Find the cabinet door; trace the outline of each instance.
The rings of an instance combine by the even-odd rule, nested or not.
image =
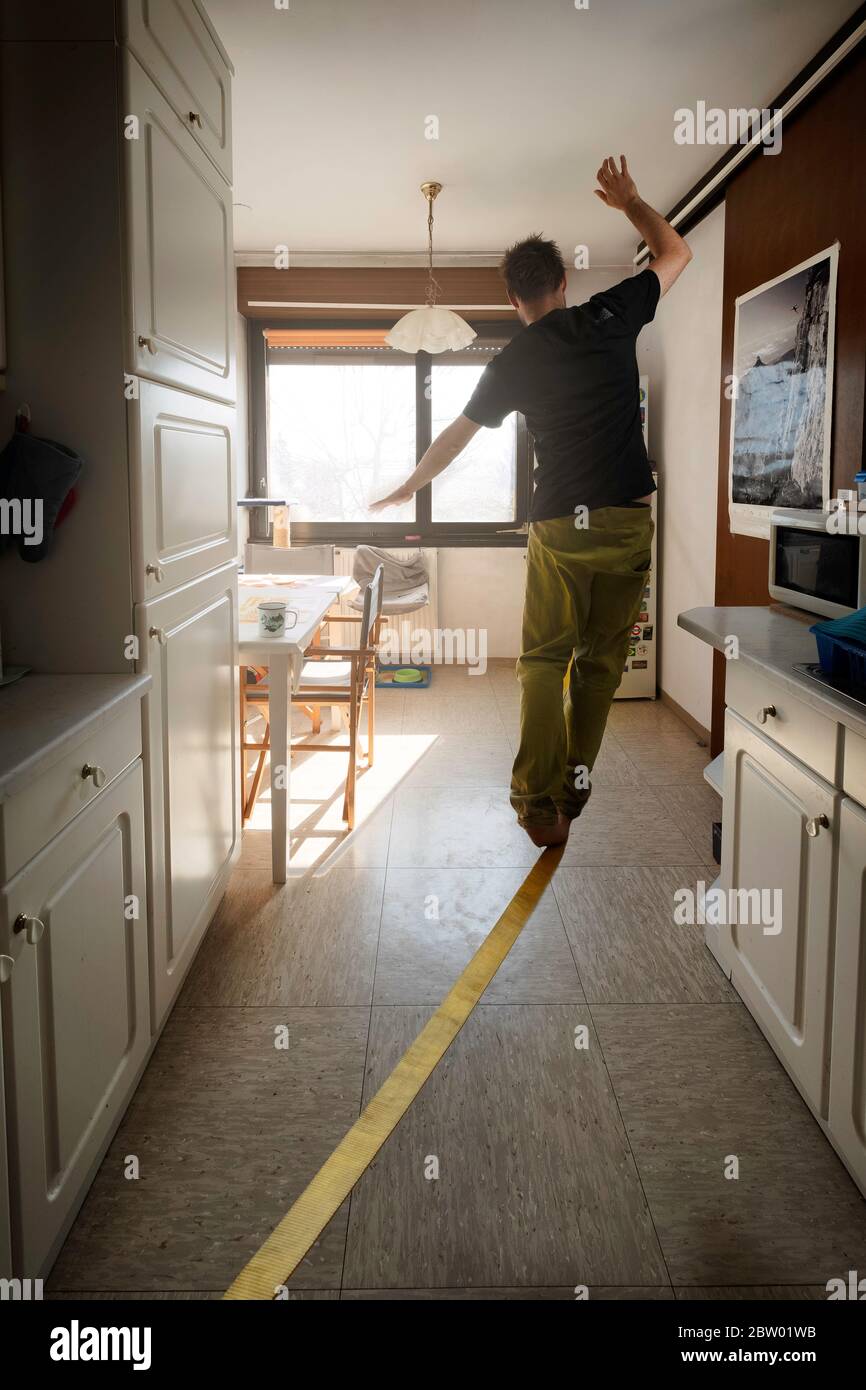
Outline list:
[[[866,810],[846,798],[842,803],[840,821],[839,856],[829,1125],[830,1132],[861,1188],[866,1195]]]
[[[21,1277],[40,1277],[52,1260],[133,1089],[150,1044],[142,769],[137,760],[9,883],[0,896],[0,950],[16,962],[2,990],[6,1090],[15,1272]],[[44,927],[37,942],[15,927],[21,913],[40,920]]]
[[[725,914],[755,919],[756,911],[742,913],[743,890],[766,891],[766,921],[753,924],[724,923],[720,927],[722,951],[733,967],[731,978],[815,1112],[826,1117],[829,1067],[828,1007],[834,843],[838,798],[832,789],[728,712],[725,727],[725,826],[722,879],[737,910]]]
[[[136,551],[134,570],[134,601],[143,602],[235,559],[237,553],[236,498],[234,479],[234,408],[142,379],[138,399],[129,401],[129,435],[133,504],[133,534]]]
[[[128,53],[125,57],[127,115],[138,119],[136,138],[122,140],[126,162],[128,265],[131,340],[127,352],[127,371],[230,401],[235,400],[234,328],[235,310],[231,191],[156,87]]]
[[[126,43],[227,181],[231,182],[231,131],[230,68],[193,0],[126,0],[124,7]]]
[[[225,886],[238,836],[237,576],[233,564],[136,609],[141,652],[153,684],[146,698],[145,741],[150,839],[149,878],[153,1021],[155,1030],[162,1024]]]

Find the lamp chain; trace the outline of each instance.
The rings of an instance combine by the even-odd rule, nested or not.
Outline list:
[[[441,288],[433,273],[433,195],[428,193],[428,281],[426,303],[426,307],[435,307]]]

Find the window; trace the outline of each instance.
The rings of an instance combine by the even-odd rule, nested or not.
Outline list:
[[[432,439],[463,410],[485,366],[505,340],[482,332],[471,349],[441,357],[403,355],[384,346],[385,327],[262,329],[260,322],[250,321],[250,370],[253,419],[250,494],[292,498],[292,533],[299,541],[394,542],[408,537],[461,543],[520,542],[530,494],[530,448],[524,421],[512,414],[498,430],[481,429],[462,456],[408,504],[373,515],[368,504],[392,490],[409,475]],[[262,529],[267,513],[256,511],[250,519]]]
[[[434,524],[468,522],[516,524],[517,488],[518,427],[516,417],[507,417],[499,429],[480,429],[461,456],[432,483],[432,520]],[[431,374],[432,438],[436,437],[465,407],[484,369],[485,361],[454,363],[437,359],[433,362]]]
[[[393,490],[414,466],[416,443],[415,375],[408,363],[395,360],[399,355],[385,352],[379,357],[350,352],[317,355],[311,360],[291,361],[291,350],[280,350],[281,358],[268,363],[269,432],[268,443],[270,486],[273,493],[298,499],[292,513],[295,521],[326,525],[364,522],[369,519],[368,502]],[[392,520],[406,522],[414,520],[414,506],[403,506],[392,515]]]

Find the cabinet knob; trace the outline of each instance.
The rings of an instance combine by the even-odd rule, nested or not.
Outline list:
[[[106,779],[106,774],[103,768],[97,765],[93,765],[86,763],[81,770],[81,776],[82,780],[91,779],[94,786],[98,789],[105,785]]]
[[[44,924],[41,919],[26,913],[20,913],[14,923],[13,930],[16,934],[24,932],[28,943],[36,945],[41,938],[44,931]]]
[[[152,355],[156,355],[158,350],[152,339],[144,335],[138,335],[137,340],[139,347],[144,348]]]
[[[161,583],[164,578],[164,571],[160,565],[156,563],[148,563],[145,568],[145,573],[154,578],[157,583]]]
[[[813,838],[817,837],[821,828],[829,828],[830,823],[826,814],[822,813],[818,816],[808,819],[805,826],[807,835]]]
[[[188,118],[190,125],[196,125],[199,129],[204,128],[200,114],[194,111],[188,111]]]
[[[0,954],[0,984],[6,983],[10,978],[15,962],[13,957]]]
[[[760,725],[766,724],[768,718],[775,718],[777,713],[775,705],[769,705],[762,708],[757,715],[757,720]]]
[[[167,635],[164,629],[152,625],[149,629],[149,635],[153,638],[155,638],[160,645],[166,645],[167,639]]]

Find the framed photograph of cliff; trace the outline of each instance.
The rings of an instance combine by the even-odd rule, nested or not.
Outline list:
[[[737,298],[735,308],[729,497],[731,532],[768,538],[770,513],[776,508],[819,509],[827,508],[830,492],[830,453],[836,284],[839,244],[835,244],[780,276]]]

